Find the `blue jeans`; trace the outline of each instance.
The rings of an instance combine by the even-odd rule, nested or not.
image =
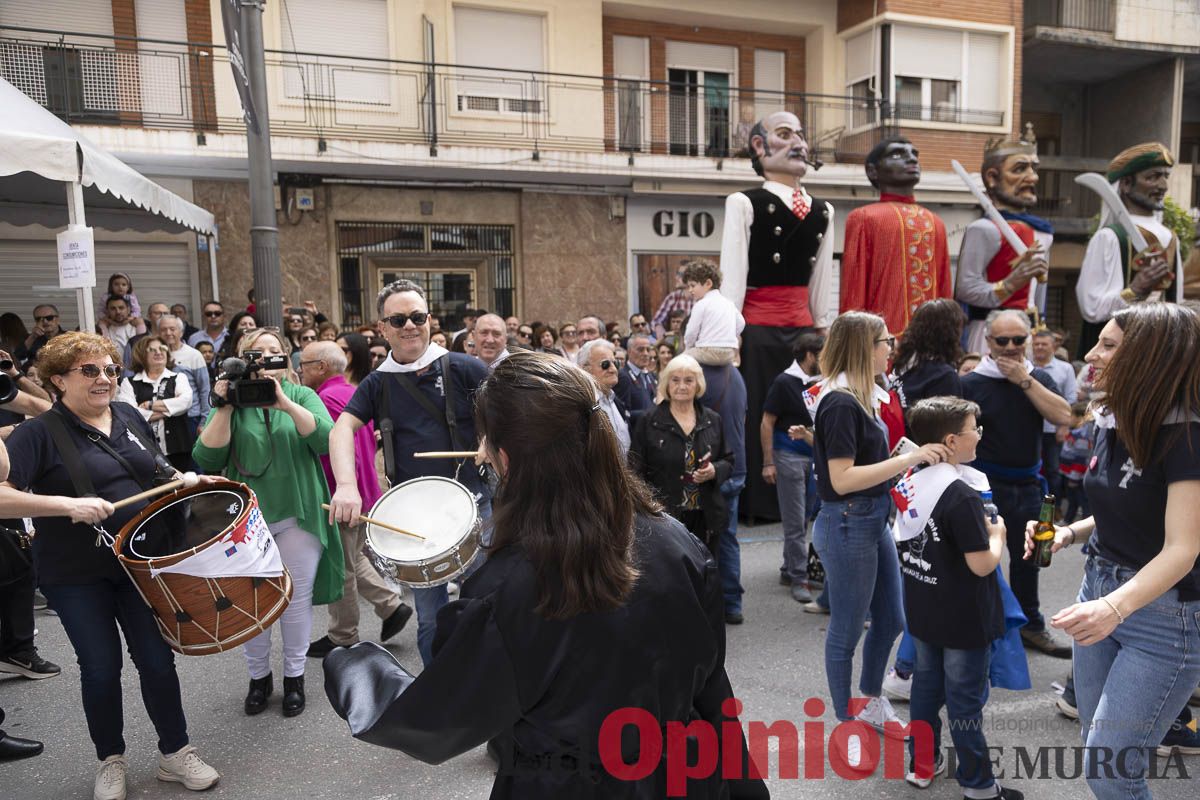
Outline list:
[[[777,479],[776,486],[784,537],[783,557],[784,561],[783,571],[792,581],[793,585],[804,585],[807,581],[808,550],[807,545],[807,497],[808,479],[812,472],[812,458],[778,447],[774,452]]]
[[[853,659],[869,610],[872,622],[863,647],[863,663],[859,687],[862,696],[879,696],[890,652],[903,627],[903,613],[897,552],[887,525],[892,503],[888,494],[874,497],[854,497],[847,500],[823,503],[814,527],[814,544],[826,571],[831,614],[825,644],[825,667],[834,710],[839,720],[848,720]]]
[[[444,584],[431,588],[412,588],[413,602],[418,621],[417,637],[419,653],[426,667],[433,659],[432,649],[437,627],[436,622],[437,615],[441,608],[449,603],[448,584]],[[479,514],[484,524],[483,541],[485,545],[490,543],[491,533],[486,524],[491,517],[491,508],[490,501],[485,499],[479,506]],[[460,584],[483,563],[483,557],[475,563],[472,569],[455,579]]]
[[[916,658],[910,705],[911,721],[924,721],[932,727],[935,754],[941,751],[941,721],[939,711],[945,705],[957,762],[956,778],[966,798],[991,798],[997,794],[992,768],[982,727],[982,711],[987,699],[990,653],[990,647],[968,650],[944,648],[912,637]],[[915,742],[915,736],[910,743],[910,756]]]
[[[903,635],[900,642],[894,664],[894,667],[898,672],[909,673],[914,673],[917,654],[916,639],[909,633],[905,624]]]
[[[121,676],[122,662],[120,629],[138,673],[144,705],[158,735],[158,748],[162,754],[175,753],[189,743],[173,653],[162,638],[152,612],[129,579],[82,585],[50,585],[41,587],[49,605],[58,615],[75,651],[80,668],[83,707],[90,734],[99,760],[125,753]]]
[[[1147,749],[1159,744],[1200,680],[1200,601],[1181,602],[1173,588],[1127,617],[1106,639],[1089,646],[1073,645],[1075,690],[1085,748],[1085,776],[1094,795],[1101,800],[1147,799],[1152,797],[1145,777]],[[1078,601],[1085,602],[1105,596],[1131,579],[1136,571],[1091,554],[1088,559]],[[1097,765],[1098,755],[1110,754],[1110,765]]]
[[[745,476],[728,478],[719,488],[729,506],[729,522],[727,528],[720,535],[718,545],[718,568],[722,586],[726,613],[741,613],[744,590],[740,583],[740,549],[737,536],[739,497],[745,485]]]
[[[1007,527],[1006,543],[1010,558],[1009,571],[1009,583],[1028,620],[1025,628],[1032,632],[1044,630],[1045,624],[1041,613],[1038,592],[1039,569],[1032,560],[1024,560],[1025,522],[1038,519],[1042,498],[1042,489],[1039,482],[1015,484],[994,478],[990,479],[994,502]]]

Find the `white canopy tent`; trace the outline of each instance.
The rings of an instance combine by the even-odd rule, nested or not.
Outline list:
[[[95,224],[108,229],[165,230],[178,232],[189,229],[206,237],[213,296],[219,296],[215,254],[216,225],[212,214],[158,185],[90,141],[4,79],[0,78],[0,191],[0,220],[20,225],[37,224],[53,227],[85,228],[85,199]],[[77,290],[81,330],[94,330],[95,323],[91,287]],[[53,200],[60,188],[62,201]]]

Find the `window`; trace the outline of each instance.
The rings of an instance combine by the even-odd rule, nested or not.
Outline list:
[[[845,125],[852,129],[875,123],[879,120],[875,112],[877,95],[875,85],[878,80],[879,69],[878,30],[872,29],[846,40],[846,66],[847,92],[854,99]]]
[[[648,50],[649,39],[643,37],[614,35],[612,40],[614,72],[616,79],[616,116],[618,149],[625,151],[641,151],[648,136],[648,118],[645,110],[646,86],[643,82],[649,78]]]
[[[454,6],[455,59],[458,64],[490,68],[475,70],[463,67],[458,70],[459,80],[455,81],[455,108],[462,112],[481,112],[493,115],[541,114],[544,110],[544,81],[540,73],[546,70],[544,51],[544,19],[542,15]]]
[[[389,58],[387,0],[340,0],[336,14],[330,14],[328,0],[288,0],[280,5],[281,50],[322,55],[285,56],[284,91],[286,97],[293,100],[314,99],[355,104],[385,105],[391,102],[389,76],[383,65],[373,65],[368,62],[340,60],[337,55],[381,60]]]
[[[1004,34],[906,25],[889,25],[882,34],[877,28],[846,40],[846,84],[848,93],[856,100],[873,96],[872,88],[884,73],[894,75],[892,82],[894,113],[900,119],[977,125],[1000,126],[1005,125],[1008,74],[1007,41]],[[891,65],[879,64],[880,35],[891,35]],[[865,123],[868,114],[855,103],[852,123],[856,127]]]
[[[723,157],[730,155],[731,89],[736,72],[737,48],[728,46],[667,41],[666,46],[668,93],[668,151],[672,154]]]

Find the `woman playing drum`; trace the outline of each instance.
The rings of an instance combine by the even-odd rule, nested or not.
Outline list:
[[[334,650],[325,660],[326,693],[355,736],[435,764],[497,738],[503,757],[491,798],[614,798],[667,796],[666,761],[653,760],[642,778],[622,780],[609,772],[617,762],[639,763],[638,750],[618,734],[600,745],[601,726],[615,711],[642,713],[656,734],[668,721],[705,723],[718,739],[733,734],[739,741],[713,742],[713,760],[739,754],[739,763],[726,765],[740,777],[749,763],[724,665],[725,642],[721,583],[712,556],[680,523],[663,514],[646,487],[627,469],[608,418],[595,403],[595,385],[585,373],[555,356],[519,351],[500,363],[477,393],[476,417],[487,457],[502,477],[494,506],[495,537],[487,562],[463,584],[462,597],[439,614],[435,656],[416,680],[379,646],[366,643]],[[715,761],[709,776],[683,782],[687,798],[768,797],[761,779],[724,779],[723,764]]]
[[[121,630],[138,672],[144,704],[158,735],[158,777],[199,791],[215,784],[220,775],[202,760],[189,741],[173,654],[160,635],[154,617],[108,547],[99,541],[93,525],[101,523],[110,531],[118,531],[142,507],[139,503],[114,511],[112,503],[143,491],[154,480],[156,469],[152,432],[135,407],[113,402],[121,369],[119,353],[110,341],[94,334],[73,332],[55,337],[38,352],[38,369],[58,398],[51,412],[20,425],[7,441],[12,463],[8,481],[0,485],[0,517],[35,517],[37,533],[32,546],[40,585],[52,609],[57,611],[80,664],[84,714],[101,764],[94,783],[96,800],[119,800],[125,797],[126,760],[123,730]],[[81,496],[67,463],[75,461],[90,479],[96,496]],[[61,451],[52,432],[57,425],[78,456]]]
[[[268,408],[256,407],[236,408],[227,402],[230,382],[222,378],[213,386],[214,408],[192,452],[198,466],[209,472],[223,471],[226,477],[246,483],[253,490],[293,582],[293,596],[280,621],[284,660],[283,715],[296,716],[305,709],[304,674],[312,624],[312,605],[335,602],[342,594],[344,563],[341,541],[335,526],[329,524],[319,505],[328,501],[329,491],[318,457],[328,451],[328,437],[334,423],[317,393],[289,379],[290,371],[286,368],[254,375],[276,382],[275,403]],[[244,706],[248,715],[262,713],[273,690],[271,663],[271,630],[266,630],[244,646],[251,682]],[[248,330],[236,344],[239,357],[256,350],[266,357],[287,355],[287,339],[274,328]]]

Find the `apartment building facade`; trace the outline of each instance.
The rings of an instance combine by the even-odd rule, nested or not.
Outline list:
[[[312,299],[345,327],[373,319],[372,298],[381,284],[403,274],[429,285],[435,309],[452,322],[464,306],[559,321],[590,310],[612,320],[656,307],[681,259],[719,255],[724,195],[758,183],[743,153],[752,121],[780,107],[798,113],[821,167],[805,184],[837,208],[836,251],[846,212],[875,198],[862,170],[862,157],[882,136],[899,130],[920,146],[925,171],[917,197],[944,217],[956,254],[962,231],[978,214],[972,199],[949,169],[950,158],[977,167],[986,141],[1021,128],[1022,3],[820,0],[789,2],[525,0],[267,0],[264,27],[284,292],[289,301]],[[215,213],[220,224],[217,278],[222,301],[240,307],[251,282],[245,136],[216,0],[7,0],[0,8],[0,74],[134,166]],[[123,230],[102,234],[112,263],[135,267],[138,294],[173,292],[197,301],[213,291],[194,237]],[[0,210],[0,268],[52,269],[38,245],[54,231],[10,224]]]

